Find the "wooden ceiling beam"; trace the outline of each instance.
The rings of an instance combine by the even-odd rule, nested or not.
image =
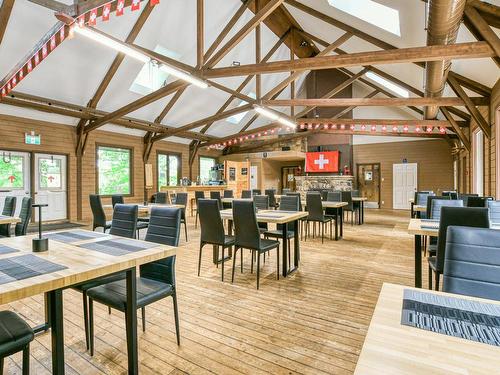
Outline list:
[[[298,124],[309,124],[322,125],[326,124],[349,125],[355,125],[359,124],[374,125],[401,126],[407,125],[414,126],[451,127],[447,120],[434,120],[412,119],[381,119],[359,118],[352,119],[340,118],[300,118],[296,120]]]
[[[419,47],[404,48],[396,50],[386,50],[354,53],[345,55],[316,57],[299,59],[292,62],[287,60],[256,64],[250,64],[230,67],[216,68],[204,71],[204,77],[211,78],[227,77],[245,75],[255,73],[274,73],[296,71],[327,69],[346,67],[385,64],[404,63],[420,61],[438,61],[444,58],[449,59],[457,59],[480,58],[492,57],[494,52],[487,42],[472,42],[470,43],[460,43],[448,45],[439,45]]]
[[[461,98],[455,97],[411,97],[407,98],[332,98],[310,99],[292,99],[270,100],[263,100],[262,104],[266,106],[277,107],[300,106],[329,107],[362,106],[384,106],[388,107],[417,106],[426,106],[430,105],[445,106],[463,106],[464,104]],[[476,105],[489,105],[489,99],[484,97],[475,97],[469,99]]]
[[[492,89],[487,86],[473,80],[469,78],[459,74],[451,71],[447,74],[456,80],[464,87],[476,93],[487,97],[491,96]]]
[[[204,63],[204,0],[197,0],[197,67],[198,69],[202,67]]]
[[[480,13],[487,23],[493,27],[500,28],[500,7],[496,5],[489,3],[485,1],[473,0],[468,0],[467,3],[468,5],[472,5],[476,10],[480,12]]]
[[[491,128],[489,124],[481,114],[476,107],[473,102],[468,96],[460,84],[452,75],[448,75],[447,80],[455,94],[462,99],[467,109],[473,118],[489,140],[491,137]]]
[[[256,134],[260,132],[264,132],[268,130],[275,129],[281,125],[277,123],[271,123],[255,129],[243,131],[239,131],[238,133],[223,137],[218,138],[201,144],[200,147],[206,147],[211,145],[220,144],[236,138],[250,136],[253,134]]]
[[[466,6],[464,13],[466,19],[470,22],[481,38],[479,40],[485,40],[492,47],[495,52],[496,56],[493,57],[494,62],[500,67],[500,39],[487,22],[483,18],[477,10],[472,6]]]
[[[30,2],[36,4],[53,11],[56,12],[66,12],[68,9],[68,5],[58,1],[52,0],[27,0]]]
[[[3,0],[3,1],[0,8],[0,44],[2,43],[3,37],[7,28],[7,27],[10,17],[15,1],[16,0]]]
[[[453,128],[453,129],[462,143],[469,152],[471,151],[471,147],[470,142],[466,136],[465,135],[461,128],[454,119],[453,117],[445,107],[441,107],[440,109],[443,114]]]

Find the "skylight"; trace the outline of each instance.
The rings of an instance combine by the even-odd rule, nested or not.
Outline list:
[[[342,11],[389,32],[398,36],[401,36],[400,29],[399,11],[390,7],[381,4],[372,0],[328,0],[330,5]]]
[[[386,79],[376,74],[371,72],[367,72],[366,77],[376,82],[385,87],[399,96],[407,98],[410,96],[408,91]]]
[[[227,118],[227,121],[233,124],[239,124],[244,117],[245,117],[248,112],[249,111],[247,111],[239,113]],[[252,92],[248,94],[248,96],[254,99],[256,98],[256,94]],[[242,100],[238,105],[237,107],[240,107],[244,105],[248,104],[248,103]]]
[[[170,74],[159,68],[158,64],[153,62],[149,62],[144,64],[144,65],[138,74],[136,78],[128,90],[141,95],[146,95],[164,86]],[[178,60],[181,56],[177,53],[169,50],[158,44],[154,49],[154,51],[162,55]]]

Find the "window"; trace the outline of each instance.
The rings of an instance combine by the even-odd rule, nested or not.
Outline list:
[[[131,173],[132,149],[104,146],[97,146],[97,181],[98,193],[102,195],[121,194],[132,194]]]
[[[199,175],[201,183],[205,183],[209,181],[211,177],[211,168],[215,166],[216,162],[216,158],[206,157],[200,156],[199,161]]]
[[[399,10],[389,7],[372,0],[328,0],[330,5],[342,11],[360,19],[382,29],[398,36],[401,36],[400,25]]]
[[[181,176],[181,160],[180,155],[176,154],[171,154],[159,153],[157,158],[158,170],[158,190],[163,186],[178,186]]]
[[[245,117],[248,112],[249,111],[244,111],[246,112],[242,112],[229,117],[228,117],[227,121],[231,123],[236,125],[240,123],[243,118]],[[237,107],[240,107],[245,105],[249,103],[246,103],[248,102],[241,100]],[[252,92],[248,94],[248,96],[254,99],[256,98],[256,94]]]
[[[38,161],[39,179],[39,185],[40,189],[58,189],[62,188],[62,179],[61,160],[59,159],[40,158]]]
[[[16,189],[20,190],[24,189],[24,157],[4,153],[0,160],[0,189]]]
[[[382,77],[376,74],[371,72],[367,72],[366,77],[376,82],[385,87],[396,94],[402,97],[409,98],[409,92],[401,87]]]
[[[482,131],[479,130],[473,134],[473,193],[478,193],[481,197],[484,193],[484,136]]]
[[[169,76],[169,73],[159,68],[159,65],[155,62],[149,62],[144,64],[134,81],[128,90],[141,95],[146,95],[164,86]],[[161,46],[157,45],[153,51],[165,56],[172,58],[176,60],[180,60],[180,55]]]

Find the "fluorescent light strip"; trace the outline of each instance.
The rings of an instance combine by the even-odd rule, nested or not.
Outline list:
[[[285,117],[279,115],[275,112],[266,108],[259,106],[255,106],[254,108],[256,112],[257,112],[265,117],[269,118],[271,120],[276,121],[285,126],[294,128],[298,125],[296,123]]]
[[[79,34],[124,54],[137,60],[143,63],[149,63],[152,59],[146,55],[134,49],[129,47],[124,44],[113,39],[84,27],[75,26],[73,30],[78,34]],[[167,65],[160,63],[160,69],[182,80],[201,88],[207,88],[208,84],[204,81],[192,75],[179,70]]]

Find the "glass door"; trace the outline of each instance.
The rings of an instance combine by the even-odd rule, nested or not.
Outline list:
[[[357,176],[358,186],[359,192],[361,197],[367,197],[367,205],[370,203],[378,208],[380,207],[380,163],[373,163],[371,164],[357,164]]]
[[[48,207],[42,208],[42,221],[48,221],[63,220],[67,219],[67,199],[66,176],[66,156],[62,155],[40,154],[35,154],[35,203],[44,204],[48,204]],[[38,221],[38,209],[35,212],[35,221]]]
[[[22,152],[13,152],[0,150],[0,213],[2,212],[4,204],[5,197],[10,196],[15,196],[17,200],[16,205],[15,216],[18,216],[20,212],[22,199],[30,196],[30,153]]]

